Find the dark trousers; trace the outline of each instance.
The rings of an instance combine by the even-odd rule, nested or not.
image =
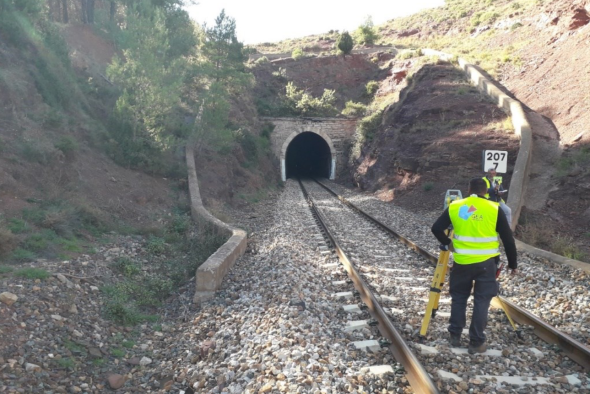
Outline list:
[[[452,335],[461,335],[462,331],[466,324],[466,312],[467,302],[473,287],[474,291],[474,304],[472,318],[469,330],[470,344],[477,346],[485,342],[486,338],[485,333],[485,329],[487,324],[488,310],[492,298],[498,294],[498,285],[496,281],[496,258],[494,257],[479,263],[462,265],[455,263],[452,268],[450,275],[450,283],[449,288],[452,299],[450,323],[448,330]]]

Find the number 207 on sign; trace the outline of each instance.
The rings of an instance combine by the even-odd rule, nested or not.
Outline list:
[[[508,151],[484,150],[483,153],[483,170],[487,172],[490,168],[494,168],[497,173],[507,173],[507,165]]]

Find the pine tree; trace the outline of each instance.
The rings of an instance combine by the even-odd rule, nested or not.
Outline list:
[[[337,47],[343,54],[344,55],[350,54],[354,45],[353,39],[352,38],[350,34],[346,31],[345,31],[341,34],[340,34],[337,40]]]
[[[226,80],[233,74],[244,70],[244,65],[245,57],[242,52],[243,44],[238,41],[236,34],[236,24],[234,19],[226,15],[223,9],[220,14],[216,19],[214,27],[205,29],[206,41],[204,44],[203,51],[205,55],[213,65],[213,72],[215,81]]]

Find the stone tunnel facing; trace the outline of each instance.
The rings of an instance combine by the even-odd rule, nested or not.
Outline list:
[[[286,178],[306,177],[329,178],[331,166],[331,154],[329,146],[325,140],[317,134],[310,132],[305,132],[296,136],[289,145],[286,152]]]

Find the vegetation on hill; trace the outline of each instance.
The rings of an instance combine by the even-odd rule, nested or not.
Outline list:
[[[489,45],[493,40],[508,33],[514,36],[516,30],[520,27],[523,16],[539,6],[545,0],[521,0],[517,1],[501,0],[447,0],[443,6],[422,11],[411,16],[390,21],[376,28],[381,38],[376,42],[383,45],[395,45],[401,48],[430,48],[448,52],[462,57],[472,63],[481,65],[488,73],[495,76],[499,75],[505,65],[521,66],[522,61],[516,52],[527,44],[528,38],[507,40],[506,45]]]
[[[185,188],[186,180],[184,150],[185,144],[195,144],[200,159],[215,167],[215,160],[236,163],[243,177],[269,159],[269,128],[258,122],[249,93],[254,78],[245,64],[245,50],[237,38],[235,20],[222,12],[213,25],[207,28],[194,25],[179,0],[98,1],[50,0],[0,0],[0,196],[3,206],[0,216],[0,262],[16,264],[46,258],[70,259],[81,254],[92,254],[96,242],[111,234],[138,234],[149,238],[147,243],[157,249],[153,260],[159,274],[149,278],[132,273],[137,262],[119,262],[127,282],[113,286],[106,292],[108,315],[122,323],[132,323],[143,320],[134,303],[153,298],[159,301],[182,282],[193,276],[197,265],[208,257],[223,241],[223,237],[202,223],[192,226]],[[104,64],[91,62],[74,65],[78,52],[91,53],[99,48],[69,48],[66,38],[74,32],[85,32],[110,47]],[[257,184],[257,194],[266,185]],[[143,283],[149,279],[153,289]],[[163,177],[172,183],[158,182]],[[119,167],[105,159],[109,156]]]

